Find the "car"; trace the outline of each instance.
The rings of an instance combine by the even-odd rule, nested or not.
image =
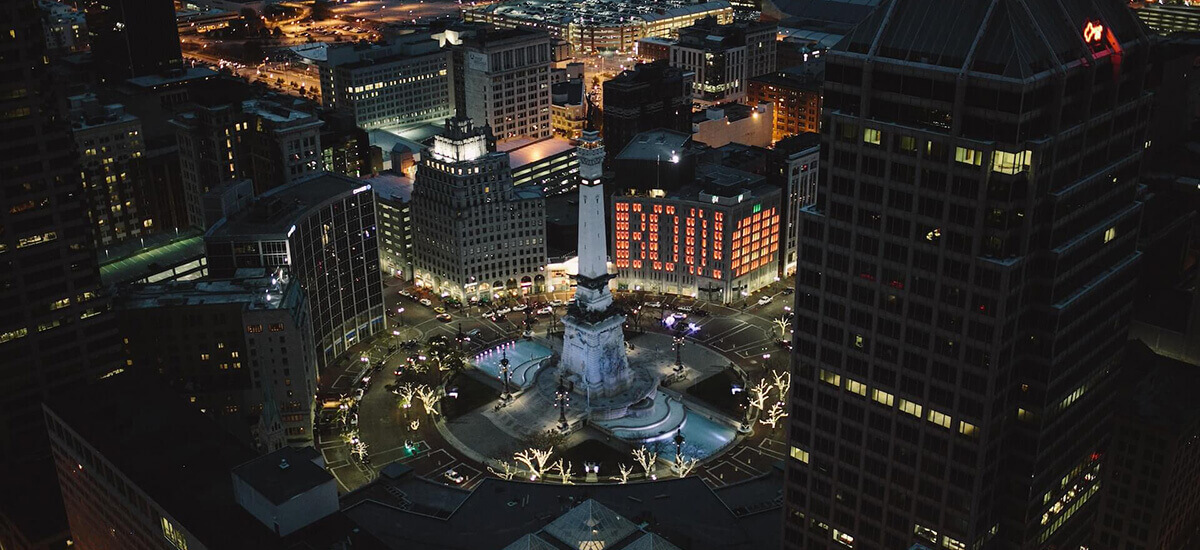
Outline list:
[[[403,366],[398,366],[394,371],[394,376],[399,376],[403,375]],[[393,388],[393,393],[397,393],[397,389]]]
[[[543,307],[536,312],[537,315],[549,315],[553,314],[553,308],[549,306],[545,306],[547,307]]]
[[[398,292],[398,294],[402,296],[411,298],[412,294],[407,290],[403,289]]]
[[[794,293],[795,289],[792,287],[788,287],[783,289],[782,294],[785,295],[790,295]]]
[[[354,413],[350,415],[348,424],[352,428],[358,427],[358,414]]]
[[[682,320],[687,318],[689,316],[685,313],[681,312],[676,312],[669,315],[672,317],[677,320]]]
[[[763,296],[758,300],[757,304],[761,306],[769,304],[773,301],[773,297],[771,296]]]
[[[433,304],[432,303],[429,299],[425,298],[419,299],[419,303],[424,306],[429,307]]]
[[[691,315],[701,317],[707,317],[712,313],[707,310],[703,309],[696,309],[690,313]]]
[[[446,479],[455,484],[460,484],[465,481],[465,477],[457,472],[453,469],[449,469],[443,474]]]
[[[689,313],[693,311],[693,307],[688,305],[682,305],[684,306],[679,306],[675,308],[676,310],[680,312]]]
[[[497,309],[495,313],[499,315],[505,315],[511,312],[513,310],[507,307],[503,307],[499,309]]]
[[[479,303],[480,299],[476,296],[473,296],[469,297],[468,301],[471,305],[475,305]]]
[[[448,311],[443,307],[439,306],[434,308],[433,307],[434,312],[440,314],[446,313]]]
[[[363,388],[356,388],[353,393],[353,399],[357,401],[362,399],[365,393]]]
[[[524,304],[518,304],[512,307],[513,312],[514,311],[520,312],[526,310],[528,306]]]
[[[792,347],[792,343],[787,340],[778,339],[774,342],[781,348],[788,349],[790,350]]]
[[[565,304],[563,300],[555,299],[554,299],[549,302],[549,306],[555,307],[559,307]]]
[[[482,330],[478,328],[470,330],[466,334],[466,336],[473,339],[482,336]]]
[[[436,316],[436,319],[442,322],[448,322],[452,320],[452,316],[450,314],[446,313],[441,313]]]
[[[653,302],[649,302],[645,303],[645,306],[655,308],[660,308],[662,307],[662,303],[658,301],[651,301]]]

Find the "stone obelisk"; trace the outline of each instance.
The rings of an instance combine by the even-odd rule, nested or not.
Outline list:
[[[635,380],[627,361],[623,329],[625,316],[614,307],[609,282],[613,276],[607,272],[607,241],[602,174],[602,164],[605,154],[603,145],[596,131],[584,131],[577,150],[580,167],[578,238],[578,273],[575,297],[563,319],[564,337],[560,367],[576,384],[576,391],[587,396],[589,408],[603,401],[619,407],[623,396],[635,400],[645,396],[626,396]]]

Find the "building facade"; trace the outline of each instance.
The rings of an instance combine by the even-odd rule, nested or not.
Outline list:
[[[414,278],[413,260],[414,250],[413,227],[413,217],[411,205],[412,183],[410,178],[389,173],[384,173],[369,180],[376,196],[377,218],[380,234],[380,259],[382,268],[387,275],[410,282]]]
[[[508,154],[497,151],[487,127],[476,127],[467,119],[448,120],[445,134],[437,137],[428,154],[423,155],[416,174],[413,196],[414,267],[418,284],[444,295],[486,298],[498,296],[515,296],[543,291],[546,275],[545,203],[541,190],[533,186],[515,188]]]
[[[761,176],[717,165],[705,165],[697,168],[696,183],[670,192],[619,191],[611,197],[614,261],[618,289],[687,295],[732,305],[754,291],[777,281],[781,248],[780,191]]]
[[[794,276],[798,265],[799,243],[799,231],[801,220],[801,210],[815,203],[817,196],[817,189],[819,169],[820,135],[815,133],[805,133],[785,138],[776,143],[774,151],[776,158],[771,169],[781,170],[784,183],[783,191],[786,197],[783,203],[784,236],[780,275],[789,278]]]
[[[659,128],[683,132],[691,132],[692,81],[694,74],[671,66],[665,61],[646,64],[639,64],[603,83],[603,130],[606,149],[611,158],[620,153],[639,133]]]
[[[497,150],[508,154],[512,173],[514,187],[532,187],[540,190],[546,196],[561,194],[575,189],[578,180],[579,164],[576,147],[573,142],[563,137],[556,136],[538,141],[513,140],[498,146]]]
[[[1122,2],[967,1],[948,11],[937,1],[913,0],[882,5],[826,55],[820,179],[815,204],[801,212],[787,482],[784,547],[812,549],[939,547],[963,549],[1076,548],[1087,546],[1102,485],[1114,368],[1126,339],[1132,306],[1141,204],[1135,199],[1151,97],[1144,90],[1147,49],[1142,27]]]
[[[693,100],[700,105],[713,105],[726,102],[737,102],[745,99],[749,78],[774,72],[776,68],[776,35],[778,28],[774,22],[754,22],[740,21],[723,25],[714,18],[708,18],[680,31],[678,40],[670,48],[670,64],[695,74],[693,85]]]
[[[543,31],[508,29],[471,28],[458,33],[449,30],[445,33],[453,53],[455,111],[459,117],[465,117],[490,127],[493,134],[499,142],[520,138],[544,139],[554,134],[551,122],[551,37]]]
[[[97,249],[113,245],[130,238],[141,237],[156,232],[148,195],[148,188],[139,164],[145,152],[141,123],[138,118],[126,112],[121,104],[100,105],[94,94],[71,97],[72,134],[81,157],[81,171],[89,207],[88,212]]]
[[[243,210],[225,218],[209,229],[205,236],[209,274],[215,277],[230,277],[242,268],[273,268],[284,266],[290,277],[297,279],[305,292],[311,316],[318,368],[325,368],[356,343],[385,328],[374,198],[369,186],[358,180],[334,174],[320,173],[268,191]]]
[[[88,49],[88,30],[85,15],[73,7],[63,3],[46,0],[39,0],[38,4],[42,11],[42,20],[47,52],[52,55],[77,53]]]
[[[774,105],[773,140],[778,141],[788,136],[802,133],[819,131],[820,101],[821,97],[820,78],[810,74],[799,74],[783,71],[750,78],[747,94],[747,102],[751,104],[770,103]]]
[[[417,125],[442,120],[454,114],[449,72],[450,52],[440,48],[438,41],[430,33],[416,33],[393,39],[385,44],[352,44],[334,46],[327,49],[327,58],[319,63],[323,107],[352,116],[356,126],[366,129]]]
[[[586,103],[583,97],[583,84],[582,79],[570,79],[570,80],[552,85],[551,125],[556,136],[574,140],[579,139],[587,123]]]
[[[285,270],[254,269],[238,274],[236,278],[170,282],[127,287],[116,301],[127,360],[127,369],[157,374],[164,382],[234,433],[254,433],[260,419],[278,419],[288,445],[311,445],[313,440],[314,398],[317,380],[311,320],[306,299],[298,281],[290,279]],[[262,451],[274,450],[278,444],[262,436],[254,443]]]

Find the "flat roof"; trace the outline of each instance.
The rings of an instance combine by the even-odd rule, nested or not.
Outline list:
[[[414,183],[412,178],[398,174],[393,171],[385,171],[376,176],[364,179],[371,184],[373,190],[377,196],[385,200],[405,202],[410,201]]]
[[[292,447],[285,447],[252,460],[233,469],[232,473],[240,478],[275,505],[279,505],[314,488],[333,481],[333,476],[314,461],[321,460],[320,452],[311,447],[298,448]]]
[[[342,498],[343,514],[393,549],[436,548],[446,550],[500,548],[545,527],[569,509],[591,498],[681,548],[771,548],[779,546],[779,496],[783,482],[782,470],[774,468],[768,473],[752,480],[714,490],[697,477],[659,481],[653,483],[562,485],[486,479],[470,492],[407,475],[397,479],[382,478]]]
[[[172,84],[199,79],[203,80],[215,77],[220,73],[206,67],[188,67],[177,71],[173,71],[165,74],[149,75],[127,79],[126,82],[132,85],[140,87],[151,88],[168,84]]]
[[[508,153],[511,168],[516,169],[572,150],[576,147],[570,140],[557,136],[534,141],[523,138],[509,141],[497,145],[497,150]]]
[[[181,235],[160,234],[144,239],[148,242],[146,248],[135,248],[143,241],[139,240],[129,240],[118,248],[98,250],[101,281],[105,286],[135,281],[162,271],[203,257],[205,253],[203,236],[196,232],[188,232]],[[172,237],[156,245],[152,241]]]
[[[685,147],[691,140],[691,135],[667,129],[657,129],[637,134],[615,158],[619,160],[649,160],[670,161],[672,155],[682,155]]]
[[[206,279],[183,281],[173,281],[130,286],[123,288],[119,295],[118,304],[125,309],[148,309],[162,307],[231,304],[243,304],[252,309],[276,309],[296,306],[299,292],[289,290],[296,282],[273,277],[271,272],[263,268],[245,268],[237,270],[234,277],[223,279]]]
[[[365,181],[329,172],[320,172],[283,186],[272,189],[256,198],[254,202],[232,216],[224,218],[208,230],[206,237],[266,236],[284,238],[290,229],[316,208],[338,197],[350,194],[356,189],[369,185]]]

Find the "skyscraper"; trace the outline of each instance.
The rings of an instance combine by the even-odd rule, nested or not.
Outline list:
[[[670,66],[665,60],[648,64],[639,64],[603,83],[603,130],[606,147],[611,158],[620,153],[637,134],[659,128],[663,128],[691,134],[692,80],[695,74]]]
[[[0,389],[0,462],[45,451],[39,401],[59,388],[89,378],[114,366],[118,352],[115,328],[106,313],[108,304],[101,294],[98,268],[74,144],[69,131],[65,99],[55,88],[44,60],[41,22],[34,2],[0,2],[0,19],[11,23],[0,42],[0,103],[0,182],[3,190],[3,206],[0,210]]]
[[[1114,366],[1127,334],[1141,205],[1135,197],[1151,97],[1143,89],[1147,50],[1144,31],[1123,3],[1115,0],[1042,2],[1026,0],[895,0],[885,3],[828,53],[824,95],[822,171],[816,204],[802,211],[795,325],[796,373],[792,401],[785,538],[787,548],[896,549],[918,544],[946,549],[1078,549],[1088,543],[1106,454],[1106,422]]]
[[[468,296],[489,299],[495,294],[514,295],[541,292],[545,284],[546,248],[544,196],[539,186],[515,187],[508,153],[497,152],[488,127],[475,127],[469,119],[447,119],[445,135],[436,137],[429,154],[423,154],[417,170],[412,198],[413,232],[414,237],[413,266],[418,284],[459,297]]]
[[[452,47],[452,62],[454,105],[456,114],[489,127],[498,141],[523,137],[542,139],[552,136],[550,71],[551,67],[551,37],[544,32],[521,29],[498,29],[482,27],[469,27],[463,31],[446,30],[443,37]]]
[[[183,67],[182,56],[173,2],[166,0],[89,0],[85,6],[93,60],[102,81],[118,81],[130,78],[155,74]]]

